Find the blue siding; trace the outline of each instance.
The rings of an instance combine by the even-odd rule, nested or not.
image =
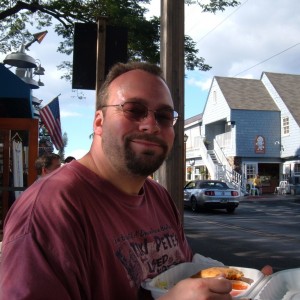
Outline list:
[[[259,111],[237,110],[232,110],[232,119],[236,121],[236,155],[244,157],[253,157],[257,158],[266,157],[280,157],[280,147],[274,143],[276,141],[280,141],[280,124],[281,126],[280,112],[276,111]],[[265,140],[265,154],[259,154],[255,153],[255,140],[258,135],[264,136]]]

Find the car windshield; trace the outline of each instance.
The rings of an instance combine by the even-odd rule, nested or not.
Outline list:
[[[185,188],[188,189],[194,189],[196,186],[196,182],[192,181],[193,182],[189,182],[186,186]]]
[[[203,182],[205,183],[201,183],[200,186],[201,189],[211,188],[218,189],[226,189],[229,187],[225,184],[227,183],[221,182]]]

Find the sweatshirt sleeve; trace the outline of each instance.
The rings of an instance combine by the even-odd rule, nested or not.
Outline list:
[[[79,300],[86,297],[87,277],[83,269],[89,270],[85,252],[83,234],[80,223],[80,216],[64,196],[53,186],[52,193],[46,192],[42,189],[30,189],[19,198],[15,206],[9,212],[5,221],[0,268],[0,299],[6,300],[36,300],[41,299],[46,300],[50,299]]]
[[[71,296],[70,292],[65,287],[47,260],[47,256],[35,241],[30,234],[27,234],[13,241],[3,245],[3,256],[1,257],[0,280],[0,299],[6,300],[15,300],[28,299],[33,300],[42,299],[46,300],[55,299],[63,299],[67,300],[75,299],[79,299],[76,295],[76,286],[74,283],[74,289]]]

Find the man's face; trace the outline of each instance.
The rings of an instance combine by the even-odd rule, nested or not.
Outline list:
[[[121,75],[112,82],[109,88],[109,95],[107,105],[118,105],[127,102],[136,102],[141,103],[150,110],[147,117],[137,120],[130,118],[123,112],[121,107],[107,107],[103,109],[104,116],[102,126],[102,148],[105,155],[115,169],[119,171],[125,171],[138,176],[147,176],[157,170],[166,158],[171,149],[174,139],[174,130],[172,126],[164,126],[156,121],[153,111],[173,108],[173,102],[169,90],[166,85],[160,78],[141,70],[134,70]]]

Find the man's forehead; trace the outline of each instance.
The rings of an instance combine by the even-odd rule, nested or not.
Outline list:
[[[154,74],[138,69],[129,71],[119,76],[111,82],[109,89],[109,94],[123,98],[122,100],[126,100],[125,98],[130,97],[143,98],[143,95],[150,97],[158,97],[167,100],[168,104],[173,105],[173,101],[168,87],[162,78]]]
[[[121,85],[119,84],[126,83],[131,83],[143,81],[142,78],[147,77],[151,80],[163,83],[165,83],[162,78],[157,75],[146,71],[141,69],[134,69],[136,70],[131,70],[124,73],[115,78],[111,83],[111,85],[114,84]]]

